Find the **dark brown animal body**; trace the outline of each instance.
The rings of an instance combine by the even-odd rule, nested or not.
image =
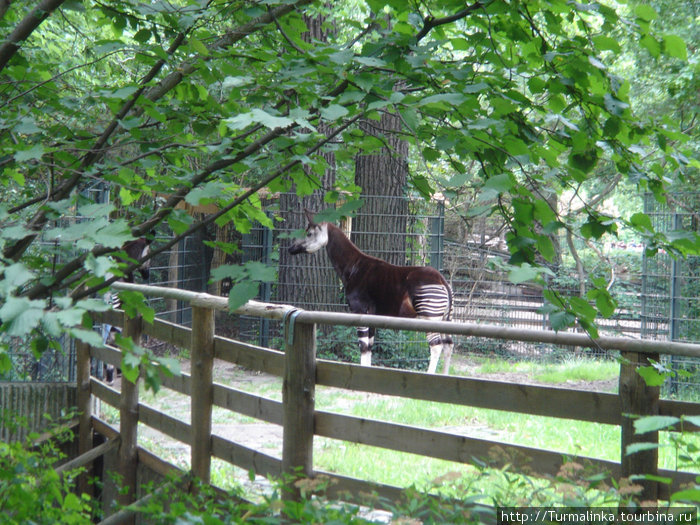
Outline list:
[[[366,254],[357,248],[338,227],[329,223],[314,224],[311,214],[307,213],[309,224],[306,237],[292,244],[289,250],[291,254],[312,253],[324,246],[334,268],[342,281],[350,311],[354,313],[414,318],[418,317],[439,320],[450,320],[452,297],[450,286],[441,274],[435,268],[420,266],[397,266]],[[441,352],[445,350],[445,373],[447,373],[452,350],[452,339],[437,333],[427,333],[427,337],[431,352],[429,372],[434,372]],[[371,365],[371,349],[374,337],[374,328],[358,328],[361,356],[361,364]]]

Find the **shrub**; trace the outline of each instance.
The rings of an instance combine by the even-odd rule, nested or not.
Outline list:
[[[22,525],[29,523],[40,524],[82,524],[91,522],[92,508],[90,497],[77,495],[72,491],[74,479],[80,471],[72,471],[58,474],[54,468],[62,456],[56,444],[64,442],[72,437],[71,431],[65,430],[55,434],[52,439],[35,446],[33,442],[38,436],[31,433],[24,442],[0,443],[0,512],[3,524]]]

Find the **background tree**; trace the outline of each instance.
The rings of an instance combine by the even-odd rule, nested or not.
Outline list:
[[[287,250],[281,249],[279,257],[279,267],[276,299],[281,303],[297,305],[303,308],[312,308],[318,304],[329,305],[341,303],[338,296],[338,279],[332,267],[323,260],[324,252],[311,255],[301,264],[292,264],[292,257]],[[311,172],[311,168],[305,168],[305,181],[312,181],[312,194],[302,188],[293,187],[293,191],[288,191],[281,194],[279,200],[280,215],[283,222],[283,228],[289,232],[306,228],[306,220],[303,210],[308,209],[318,213],[328,206],[324,196],[336,187],[336,164],[334,152],[330,149],[319,154],[323,160],[319,165],[322,173],[318,176]],[[310,47],[316,43],[328,43],[329,32],[326,26],[327,18],[326,14],[317,14],[314,16],[304,15],[303,20],[308,30],[302,34],[303,41]],[[329,125],[322,123],[318,127],[318,132],[328,137],[332,131]],[[329,9],[327,4],[323,9]],[[279,242],[285,242],[280,237]]]
[[[630,82],[608,64],[623,53],[620,34],[650,51],[652,61],[677,60],[684,71],[690,55],[681,36],[654,31],[659,18],[651,5],[636,5],[630,10],[601,3],[569,3],[563,0],[419,2],[366,0],[337,18],[338,39],[303,42],[310,0],[270,2],[181,0],[151,4],[137,1],[78,2],[44,0],[38,4],[21,0],[3,6],[0,33],[11,36],[0,47],[0,183],[4,189],[0,209],[0,369],[10,366],[6,352],[11,336],[31,339],[38,354],[64,332],[95,342],[86,312],[104,307],[91,296],[140,262],[119,263],[114,256],[125,241],[167,226],[175,234],[171,241],[155,245],[154,255],[211,224],[229,224],[243,234],[256,222],[274,225],[264,211],[258,191],[310,193],[331,163],[323,156],[333,151],[337,168],[345,171],[358,153],[376,152],[377,140],[358,122],[400,117],[402,137],[384,132],[387,145],[400,138],[414,147],[424,168],[440,162],[448,167],[440,183],[448,200],[469,184],[478,204],[470,217],[499,215],[506,226],[513,280],[540,280],[539,256],[550,262],[556,253],[550,234],[574,229],[587,239],[600,239],[627,227],[645,239],[651,249],[679,255],[698,252],[698,233],[665,235],[656,231],[642,212],[618,217],[583,203],[576,217],[562,215],[536,188],[560,194],[600,183],[599,165],[608,165],[639,192],[650,191],[661,201],[686,170],[698,168],[686,134],[669,115],[635,115],[630,106]],[[594,317],[611,312],[611,300],[604,287],[593,282],[585,299],[547,294],[556,329],[578,321],[595,334]],[[273,278],[269,271],[250,265],[219,268],[215,277],[235,280],[229,300],[233,308],[257,292],[257,282]],[[407,183],[428,198],[438,187],[427,173],[412,170]],[[195,219],[176,206],[184,201],[190,205],[216,203],[220,212]],[[111,205],[98,204],[86,189],[103,184],[111,188]],[[128,309],[144,308],[137,297],[124,298]],[[337,185],[324,198],[331,203],[340,195]],[[231,251],[237,248],[222,242],[216,245]]]
[[[382,111],[379,120],[365,119],[359,126],[365,133],[377,139],[382,144],[381,148],[370,153],[359,153],[355,159],[355,182],[362,190],[362,194],[368,196],[363,207],[363,213],[354,219],[351,239],[359,248],[367,253],[381,258],[393,264],[406,265],[406,236],[408,206],[405,199],[407,190],[408,174],[408,158],[409,144],[402,137],[402,126],[400,114]]]

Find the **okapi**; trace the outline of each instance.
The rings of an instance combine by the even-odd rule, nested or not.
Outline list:
[[[342,282],[350,311],[354,313],[436,320],[450,320],[452,304],[452,294],[450,286],[440,272],[431,267],[419,266],[397,266],[364,253],[336,226],[327,222],[316,224],[310,211],[305,209],[308,224],[305,237],[294,242],[289,248],[289,254],[313,253],[325,247],[332,264]],[[453,347],[452,337],[437,333],[426,333],[430,350],[429,373],[435,373],[442,350],[445,350],[443,374],[448,374]],[[371,366],[371,353],[375,332],[374,328],[362,327],[357,330],[361,355],[361,365]]]
[[[148,256],[150,252],[150,246],[152,242],[152,238],[141,237],[124,244],[121,249],[125,256],[121,255],[117,256],[119,260],[128,264],[139,261]],[[113,344],[116,332],[121,332],[121,330],[108,324],[103,324],[102,329],[102,333],[103,343],[108,343]],[[117,309],[121,307],[121,301],[117,293],[111,292],[107,292],[104,297],[105,300],[112,308]],[[144,280],[148,280],[150,273],[150,258],[141,265],[138,270]],[[114,377],[114,367],[106,363],[105,370],[105,374],[107,383],[112,384]],[[129,272],[119,279],[122,282],[134,283],[134,277],[133,272]],[[107,273],[106,278],[109,279],[113,276]]]

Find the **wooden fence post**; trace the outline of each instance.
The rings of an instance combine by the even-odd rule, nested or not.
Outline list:
[[[206,483],[210,483],[211,461],[211,442],[213,392],[212,375],[213,371],[214,349],[215,318],[213,309],[192,306],[191,360],[191,468],[194,475]]]
[[[294,475],[313,476],[313,448],[314,426],[316,358],[316,324],[294,323],[293,311],[287,328],[285,370],[283,386],[283,451],[282,466],[283,472]],[[292,491],[288,497],[298,497],[298,492]]]
[[[93,445],[92,433],[92,410],[90,380],[90,348],[88,344],[80,340],[76,340],[76,371],[77,393],[77,409],[79,413],[78,446],[78,454],[79,456],[91,450]],[[79,477],[79,491],[82,493],[88,493],[93,486],[87,482],[92,473],[92,463],[86,464],[86,472]]]
[[[659,437],[658,432],[651,432],[643,434],[635,434],[634,423],[635,418],[629,416],[640,416],[659,415],[660,387],[648,387],[644,380],[637,372],[637,367],[650,365],[649,359],[659,362],[659,354],[643,354],[628,352],[621,352],[622,360],[619,383],[619,393],[621,412],[621,473],[624,478],[639,474],[658,475],[658,449],[654,448],[627,455],[626,450],[629,445],[641,442],[658,444]],[[649,480],[634,481],[642,485],[643,490],[640,496],[641,501],[656,501],[658,497],[658,482]]]
[[[136,500],[138,459],[137,450],[137,432],[139,416],[138,405],[140,372],[134,384],[123,377],[121,382],[120,409],[120,430],[121,442],[119,450],[119,472],[123,486],[118,498],[118,504],[125,506],[131,504]],[[123,336],[131,338],[135,345],[140,343],[142,328],[142,320],[140,316],[129,320],[125,314]]]

